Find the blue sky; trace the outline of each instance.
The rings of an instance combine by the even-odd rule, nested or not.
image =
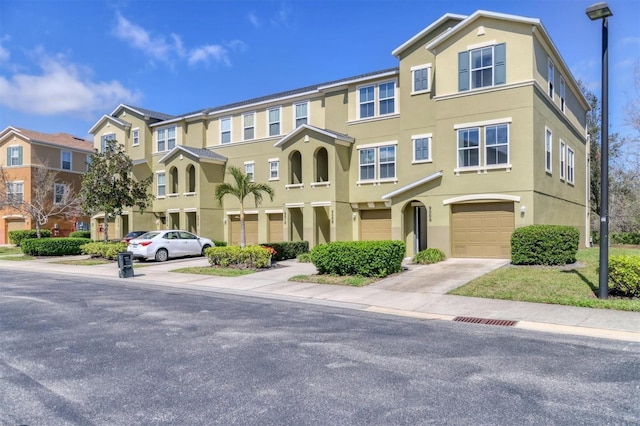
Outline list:
[[[110,113],[118,104],[125,103],[171,114],[178,114],[396,66],[397,61],[390,52],[447,12],[468,15],[479,9],[540,19],[575,76],[600,97],[601,48],[601,23],[589,21],[584,10],[597,0],[437,0],[246,1],[88,0],[0,0],[0,130],[10,125],[50,133],[65,132],[89,139],[88,131],[102,115]],[[634,68],[640,61],[640,0],[609,0],[614,15],[609,22],[610,106],[610,132],[629,133],[624,124],[624,107],[630,98],[639,96],[634,87]]]

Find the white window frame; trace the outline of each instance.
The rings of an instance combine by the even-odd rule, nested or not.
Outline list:
[[[16,194],[20,194],[19,200],[13,200],[13,202],[20,202],[20,203],[24,201],[24,181],[10,181],[6,183],[7,198],[10,198],[11,196],[15,196]],[[16,191],[16,190],[18,186],[19,186],[21,190],[20,192]]]
[[[431,63],[427,64],[421,65],[411,67],[411,75],[412,88],[411,95],[418,94],[427,93],[431,91],[431,76],[432,64]],[[415,85],[416,81],[415,75],[417,71],[422,71],[426,69],[426,77],[427,85],[426,89],[421,89],[417,90]]]
[[[561,139],[560,138],[559,145],[559,153],[560,165],[559,170],[560,180],[565,180],[565,171],[567,167],[566,158],[566,146],[565,142]]]
[[[566,105],[566,84],[565,80],[561,75],[560,80],[560,106],[561,110],[564,114],[565,111]]]
[[[156,198],[158,199],[162,199],[166,198],[166,174],[164,170],[161,170],[156,172]],[[160,182],[160,176],[162,176],[163,180],[163,181],[162,185]],[[162,194],[160,194],[160,188],[162,188]]]
[[[309,118],[310,118],[310,101],[304,101],[302,102],[298,102],[293,105],[293,122],[294,128],[296,128],[303,124],[309,124],[310,122]],[[305,107],[306,114],[298,116],[297,114],[298,110],[297,106],[301,106],[304,105]],[[304,118],[304,123],[298,124],[298,120],[303,120]]]
[[[244,163],[245,173],[249,178],[250,183],[251,182],[255,182],[255,162],[253,161],[245,161]]]
[[[553,132],[547,127],[545,127],[545,172],[552,174],[552,158]]]
[[[433,161],[432,156],[432,134],[430,133],[428,134],[414,135],[411,137],[412,141],[413,159],[412,163],[416,164],[423,163],[428,163]],[[425,138],[427,141],[427,146],[428,158],[422,159],[417,159],[416,154],[416,142],[419,140],[424,140]]]
[[[480,89],[488,87],[495,87],[495,45],[491,45],[478,47],[469,50],[469,72],[470,82],[469,86],[470,90]],[[473,53],[479,51],[482,57],[482,51],[490,49],[491,53],[491,66],[481,66],[477,68],[473,68]],[[475,86],[474,72],[482,72],[487,69],[491,69],[491,84],[483,84],[479,86]]]
[[[72,170],[72,162],[73,156],[71,151],[63,150],[61,150],[60,157],[60,166],[61,170],[68,170],[68,171]],[[69,166],[68,168],[64,168],[65,162],[64,158],[66,153],[67,155],[68,153],[69,158],[68,162]]]
[[[249,112],[247,113],[243,113],[242,115],[243,129],[243,141],[254,140],[256,137],[256,128],[255,124],[256,113],[254,112]],[[246,134],[248,129],[251,129],[253,134],[252,137],[248,138],[247,139]],[[247,120],[248,116],[252,118],[252,122],[251,125],[247,125]]]
[[[549,96],[553,101],[554,97],[554,85],[555,71],[555,67],[553,62],[550,57],[549,59],[548,57],[548,94]]]
[[[392,116],[399,113],[398,88],[397,79],[387,80],[374,83],[364,84],[356,87],[357,107],[357,119],[360,120],[372,119],[381,117]],[[389,99],[393,99],[394,108],[393,112],[389,112],[384,114],[380,114],[380,108],[381,102]],[[393,82],[393,96],[389,97],[381,98],[380,91],[381,86],[385,85]],[[361,108],[363,104],[370,104],[373,103],[373,115],[364,117],[362,117]],[[368,99],[364,102],[361,101],[361,91],[370,88],[373,87],[373,100]]]
[[[219,119],[220,133],[220,143],[221,145],[226,144],[228,144],[232,142],[232,117],[228,116],[230,117],[222,117]],[[224,141],[224,135],[228,133],[228,141]],[[228,123],[228,130],[226,129],[225,128],[224,123]]]
[[[270,137],[274,136],[278,136],[282,134],[282,114],[281,107],[280,106],[267,109],[267,133]],[[277,112],[277,120],[271,122],[271,112],[273,111]],[[278,131],[276,133],[272,133],[271,126],[277,124]]]
[[[166,152],[170,151],[178,145],[177,140],[177,126],[168,126],[166,127],[158,128],[155,133],[156,135],[156,152]],[[159,150],[159,145],[161,140],[160,135],[161,131],[165,136],[162,140],[165,145],[163,150]],[[174,138],[169,138],[169,131],[173,129],[174,134]],[[174,146],[170,147],[170,141],[173,140],[173,145]]]
[[[392,141],[390,142],[386,142],[363,145],[357,147],[358,153],[358,178],[357,183],[358,185],[371,183],[375,184],[383,182],[398,182],[398,172],[397,167],[398,163],[397,146],[397,141]],[[382,178],[380,175],[382,164],[393,164],[394,176]],[[393,148],[394,156],[393,161],[381,162],[381,149]],[[361,152],[371,150],[373,151],[373,162],[363,164],[361,161]],[[362,179],[362,170],[363,166],[369,167],[373,166],[373,178]]]
[[[279,159],[277,158],[273,158],[268,160],[269,166],[269,180],[279,180]]]
[[[10,166],[22,166],[24,162],[24,157],[21,162],[20,159],[20,152],[22,148],[20,145],[16,145],[12,146],[9,146],[9,158],[7,158],[7,165]],[[15,165],[14,163],[14,159],[16,160]],[[14,153],[15,151],[16,155],[14,157]]]
[[[482,141],[481,136],[482,134],[480,126],[470,127],[457,129],[456,137],[457,155],[457,169],[468,169],[466,168],[476,169],[481,166],[482,162],[481,154],[482,150]],[[477,132],[478,138],[478,143],[476,147],[460,147],[460,140],[461,132],[471,132],[473,131]],[[462,151],[477,151],[477,165],[460,165],[460,156]]]
[[[567,146],[567,181],[568,183],[573,185],[575,182],[575,153],[571,147]]]
[[[132,146],[138,146],[140,141],[140,133],[139,128],[135,128],[133,129],[132,130]]]
[[[86,171],[88,171],[90,167],[91,163],[91,155],[87,154],[86,157]]]
[[[109,133],[101,136],[101,142],[100,149],[100,153],[104,153],[106,149],[106,141],[109,140],[116,140],[116,136],[115,133]]]
[[[65,195],[66,191],[66,185],[59,183],[54,183],[53,200],[54,204],[59,204],[63,202],[64,200]],[[58,188],[62,188],[62,194],[60,194],[60,199],[58,199]]]
[[[484,126],[484,140],[481,140],[481,145],[485,148],[481,151],[485,154],[484,155],[483,163],[485,167],[501,167],[510,165],[510,123],[502,123],[489,125]],[[496,127],[496,135],[497,133],[497,128],[502,126],[506,126],[506,130],[507,134],[506,143],[498,143],[489,145],[486,140],[488,140],[487,135],[489,128]],[[506,146],[507,150],[507,158],[505,163],[500,163],[488,164],[488,151],[490,147],[497,148],[501,146]]]

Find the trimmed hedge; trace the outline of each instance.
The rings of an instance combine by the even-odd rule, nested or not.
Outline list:
[[[271,251],[264,247],[257,245],[251,245],[244,248],[236,246],[211,247],[205,250],[205,254],[209,262],[212,266],[219,267],[250,268],[267,268],[271,266],[272,255]]]
[[[311,258],[319,273],[344,276],[349,275],[368,277],[383,277],[400,271],[407,247],[403,241],[385,241],[338,241],[316,246],[311,252]]]
[[[82,254],[86,254],[92,257],[98,257],[111,260],[117,260],[118,254],[119,252],[123,252],[127,250],[127,243],[121,242],[89,242],[81,246]]]
[[[295,259],[301,254],[309,252],[309,245],[308,241],[293,241],[291,242],[279,242],[261,243],[260,246],[266,246],[271,247],[276,250],[276,254],[273,260],[278,261],[290,259]]]
[[[612,294],[628,297],[640,298],[640,256],[611,256],[608,262],[609,268],[608,287]]]
[[[513,233],[511,239],[511,260],[514,265],[560,265],[575,263],[579,244],[579,231],[575,228],[569,226],[553,225],[531,225],[516,229]]]
[[[30,229],[28,230],[15,230],[9,232],[9,242],[14,245],[20,247],[22,240],[27,239],[37,239],[37,233],[35,229]],[[40,233],[42,238],[51,238],[51,231],[49,230],[41,229]]]
[[[43,238],[39,239],[24,239],[21,243],[21,250],[25,255],[38,256],[53,256],[76,255],[81,254],[81,246],[87,244],[87,239],[83,238]]]
[[[310,263],[312,262],[310,253],[303,253],[297,256],[297,261],[300,263]]]
[[[222,247],[227,246],[227,242],[225,241],[212,240],[215,246],[219,246]]]
[[[619,233],[614,233],[610,235],[610,242],[614,244],[640,245],[640,233],[634,233],[623,232]]]
[[[74,231],[69,234],[69,237],[72,238],[85,238],[90,239],[91,237],[91,231],[81,230],[79,231]]]
[[[413,258],[413,262],[419,264],[431,264],[436,263],[442,261],[446,259],[446,255],[440,250],[436,248],[428,248],[424,250],[417,253]]]

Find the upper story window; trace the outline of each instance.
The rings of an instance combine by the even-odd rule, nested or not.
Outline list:
[[[269,165],[270,175],[269,179],[272,180],[278,180],[279,178],[279,160],[277,159],[269,159]]]
[[[395,89],[396,83],[393,81],[381,83],[374,85],[363,86],[358,88],[358,105],[359,119],[392,114],[396,112],[395,103]]]
[[[504,43],[478,48],[458,53],[458,79],[459,91],[489,87],[506,83],[506,47]]]
[[[139,133],[139,129],[135,128],[137,129],[132,129],[132,145],[135,146],[139,145],[140,140]]]
[[[574,152],[571,148],[567,148],[567,182],[571,184],[574,184],[574,165],[575,157]]]
[[[419,93],[426,92],[430,91],[431,81],[431,76],[430,78],[431,70],[431,64],[430,64],[416,66],[411,68],[413,85],[412,88],[412,93]]]
[[[64,202],[66,190],[66,186],[63,184],[55,183],[54,186],[54,204],[59,204]]]
[[[396,147],[394,143],[393,145],[371,146],[365,146],[358,148],[359,154],[359,182],[366,181],[393,180],[396,178]]]
[[[86,170],[88,171],[91,165],[91,155],[86,155]]]
[[[157,130],[157,152],[169,151],[176,147],[176,126],[164,128]]]
[[[278,108],[273,108],[268,110],[268,132],[269,136],[275,136],[280,135],[280,123],[281,107],[276,107]]]
[[[560,140],[560,144],[559,142],[560,148],[559,154],[560,160],[560,179],[563,180],[565,179],[566,157],[566,146],[564,142],[565,141]]]
[[[425,135],[417,135],[412,137],[413,145],[413,163],[428,162],[432,160],[431,155],[431,144],[432,134],[427,134]]]
[[[243,115],[243,140],[250,140],[255,138],[255,113],[251,112]]]
[[[164,198],[166,195],[165,171],[161,172],[157,172],[156,176],[157,186],[157,197],[160,198],[160,197]]]
[[[560,107],[562,112],[565,112],[565,108],[566,90],[566,85],[565,81],[563,77],[560,77]]]
[[[487,126],[485,129],[485,161],[486,165],[496,165],[509,164],[509,126],[506,124]]]
[[[221,144],[227,144],[231,142],[231,117],[220,118],[220,140]]]
[[[21,166],[23,163],[22,146],[8,146],[7,149],[7,166]]]
[[[61,151],[61,169],[66,170],[71,170],[72,164],[72,153],[69,151]]]
[[[24,199],[24,183],[21,181],[6,182],[6,190],[8,201],[11,203],[21,203]]]
[[[296,128],[303,124],[308,124],[308,108],[309,102],[301,102],[303,103],[298,103],[294,105],[294,110],[295,118],[294,116],[295,124]]]
[[[487,123],[484,127],[478,126],[479,127],[458,128],[458,153],[457,168],[469,168],[503,166],[509,167],[510,162],[509,151],[509,123]]]
[[[554,73],[555,75],[554,65],[550,58],[548,61],[548,94],[552,100],[554,97]]]
[[[100,151],[102,153],[106,152],[107,146],[107,141],[111,140],[115,141],[116,139],[115,134],[106,134],[101,136]]]
[[[550,129],[546,128],[545,135],[545,171],[551,174],[552,170],[552,133]]]
[[[480,132],[479,128],[473,128],[471,129],[466,129],[458,130],[458,168],[467,167],[477,167],[480,163]]]
[[[254,182],[255,178],[254,171],[254,165],[255,165],[253,161],[249,162],[245,162],[245,173],[247,176],[250,182]]]

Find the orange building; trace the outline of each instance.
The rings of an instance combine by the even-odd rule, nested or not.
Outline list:
[[[68,190],[76,192],[80,191],[82,178],[88,167],[88,158],[93,150],[93,142],[64,133],[49,134],[9,126],[0,133],[0,164],[5,175],[6,186],[5,191],[15,197],[20,197],[27,202],[31,201],[34,185],[33,180],[35,171],[43,167],[58,172],[57,178],[51,193],[54,203],[58,196]],[[8,232],[14,230],[35,229],[36,225],[32,218],[15,209],[0,205],[0,244],[9,244]],[[70,232],[80,229],[89,229],[87,216],[68,219],[61,217],[53,217],[40,228],[52,230],[52,236],[68,236]]]

